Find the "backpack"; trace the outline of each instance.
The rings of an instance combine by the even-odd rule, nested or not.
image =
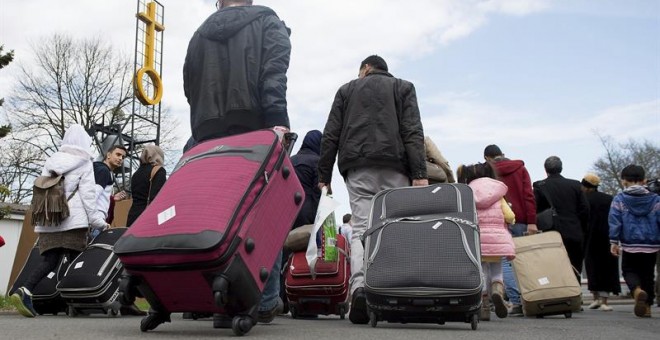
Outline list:
[[[64,183],[64,176],[55,174],[47,176],[40,176],[35,179],[33,186],[33,192],[31,204],[32,218],[32,226],[40,225],[41,226],[59,226],[70,214],[68,202],[78,190],[78,186],[67,198],[65,194]]]

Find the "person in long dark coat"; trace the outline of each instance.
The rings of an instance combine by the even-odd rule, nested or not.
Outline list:
[[[619,276],[619,267],[618,258],[611,255],[610,250],[608,215],[613,196],[597,191],[600,179],[596,174],[587,173],[581,181],[582,187],[590,206],[589,231],[586,238],[585,266],[588,280],[588,289],[592,292],[594,301],[588,308],[610,311],[613,309],[606,303],[610,294],[618,295],[621,291]]]
[[[320,155],[320,148],[322,133],[318,130],[310,130],[305,136],[300,149],[297,154],[291,157],[291,161],[297,176],[305,192],[305,200],[301,209],[292,227],[294,229],[307,224],[313,224],[314,222],[320,199],[321,191],[317,186],[318,180],[318,172],[317,168]],[[284,304],[283,313],[288,312],[289,308],[284,285],[284,276],[281,272],[280,287],[280,296]],[[284,250],[282,254],[282,268],[286,268],[286,264],[290,255],[290,251]],[[321,238],[317,234],[317,244]]]
[[[572,266],[577,270],[576,278],[580,283],[583,265],[585,236],[588,232],[589,214],[589,205],[583,192],[579,181],[566,178],[561,175],[563,167],[561,159],[556,156],[549,156],[543,164],[548,178],[533,183],[534,194],[537,207],[537,214],[552,206],[556,211],[557,215],[554,219],[552,229],[560,233]]]
[[[127,227],[130,227],[145,209],[150,202],[154,199],[166,181],[166,171],[163,167],[164,157],[164,153],[161,148],[155,145],[147,145],[141,154],[140,161],[141,165],[136,171],[131,178],[131,184],[132,204],[127,217]],[[152,176],[152,171],[157,165],[159,168]]]

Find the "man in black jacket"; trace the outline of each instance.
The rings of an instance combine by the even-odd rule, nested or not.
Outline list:
[[[289,65],[291,49],[289,30],[272,9],[262,6],[252,6],[252,0],[222,0],[217,3],[219,10],[211,15],[195,32],[189,43],[183,71],[184,91],[189,104],[192,135],[191,144],[202,142],[206,140],[244,133],[266,128],[273,128],[281,137],[289,128],[286,96],[287,82],[286,73]],[[283,307],[279,294],[280,261],[276,260],[263,291],[257,318],[259,322],[270,323]],[[216,319],[213,324],[222,327],[231,326],[231,320]]]
[[[424,136],[414,85],[407,81],[395,78],[389,73],[386,62],[380,56],[372,55],[364,60],[360,65],[359,78],[344,85],[337,91],[325,128],[321,145],[321,157],[319,163],[319,188],[327,186],[329,192],[335,157],[338,153],[338,168],[345,181],[349,195],[352,213],[353,231],[351,242],[351,283],[352,299],[349,318],[355,324],[365,324],[369,321],[364,290],[363,256],[364,248],[360,238],[366,230],[371,200],[374,195],[384,189],[407,186],[412,185],[428,185],[425,159]]]
[[[198,29],[190,40],[183,70],[184,91],[190,106],[190,115],[192,134],[195,141],[200,142],[210,139],[248,132],[264,128],[279,127],[289,128],[286,96],[287,82],[286,74],[289,64],[291,48],[288,29],[272,9],[264,6],[252,6],[252,0],[225,0],[220,2],[220,9],[209,17]]]
[[[547,176],[545,180],[533,182],[534,193],[537,206],[537,213],[553,206],[557,214],[553,222],[553,229],[560,233],[572,265],[577,271],[576,275],[579,283],[583,265],[585,237],[588,231],[589,213],[589,204],[581,188],[581,183],[576,180],[568,179],[561,176],[562,162],[559,157],[551,156],[546,159],[544,165]]]

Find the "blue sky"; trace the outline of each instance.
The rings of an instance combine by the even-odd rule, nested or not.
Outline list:
[[[550,155],[557,155],[564,159],[564,176],[580,179],[604,151],[593,131],[614,137],[614,142],[647,139],[659,144],[660,126],[660,1],[574,0],[414,0],[414,5],[398,0],[345,0],[325,1],[255,0],[255,4],[271,6],[292,29],[293,52],[289,72],[288,102],[292,126],[302,136],[310,129],[322,130],[336,90],[344,83],[356,77],[360,61],[370,54],[379,54],[386,59],[393,75],[415,82],[425,131],[433,138],[455,169],[458,165],[482,161],[483,148],[490,143],[499,144],[507,156],[525,160],[533,180],[544,179],[543,160]],[[29,43],[56,32],[81,38],[101,35],[124,53],[132,55],[135,30],[135,0],[105,2],[82,0],[0,0],[0,43],[16,51],[17,61],[0,72],[0,95],[9,97],[19,63],[29,66],[32,62]],[[163,104],[180,123],[181,145],[189,135],[188,108],[182,89],[181,71],[188,41],[201,22],[214,11],[214,0],[162,0],[165,10],[164,88]],[[343,204],[339,213],[348,212],[347,196],[339,175],[335,173],[333,184],[336,198]],[[30,25],[25,25],[25,18],[14,13],[31,13]],[[0,124],[6,118],[0,108]]]

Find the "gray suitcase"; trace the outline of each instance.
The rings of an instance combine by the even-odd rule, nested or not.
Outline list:
[[[386,190],[374,195],[368,228],[364,235],[365,245],[365,289],[371,324],[374,328],[379,321],[410,323],[414,322],[437,323],[443,324],[447,321],[469,322],[476,330],[481,302],[481,291],[484,283],[481,274],[479,233],[475,205],[471,188],[463,184],[446,184],[442,183],[424,187],[409,187]]]

